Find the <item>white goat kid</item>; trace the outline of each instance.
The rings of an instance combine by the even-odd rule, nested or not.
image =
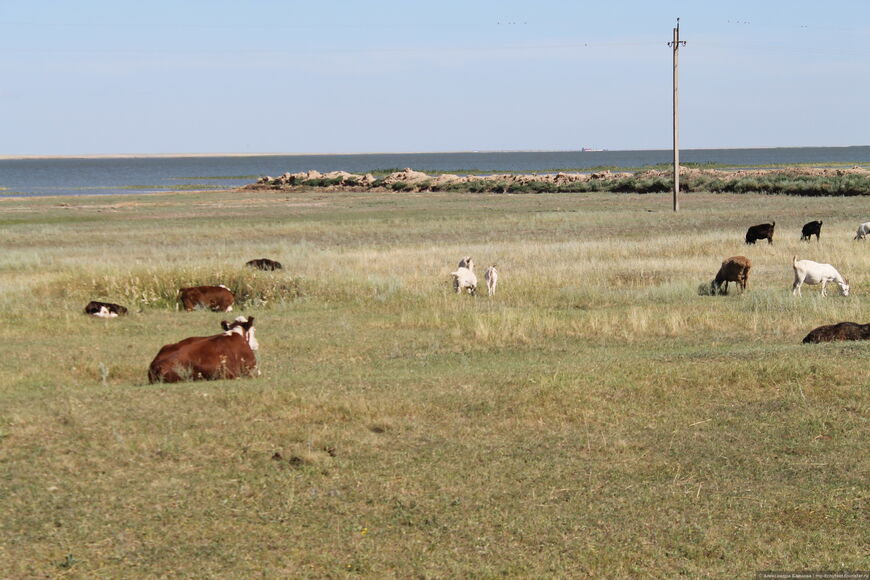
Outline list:
[[[486,268],[485,273],[485,280],[487,288],[488,294],[490,296],[494,295],[496,291],[498,280],[499,275],[495,263]]]
[[[793,288],[793,295],[801,296],[801,285],[805,283],[813,285],[818,284],[822,284],[821,295],[827,296],[826,287],[828,282],[836,282],[842,291],[843,296],[848,296],[850,288],[844,279],[836,269],[829,264],[823,264],[808,260],[802,260],[798,261],[795,256],[793,259],[794,279]]]
[[[856,235],[854,239],[864,239],[870,232],[870,222],[866,222],[859,225]]]

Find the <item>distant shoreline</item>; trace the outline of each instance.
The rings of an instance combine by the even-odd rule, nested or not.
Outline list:
[[[496,153],[603,153],[646,151],[672,151],[668,148],[612,149],[585,151],[578,149],[480,150],[389,152],[385,152],[289,153],[141,153],[113,154],[71,154],[53,155],[31,154],[0,154],[0,160],[43,160],[66,159],[156,159],[179,158],[237,158],[260,157],[305,157],[403,155],[491,154]],[[699,148],[682,148],[681,151],[756,150],[799,149],[840,149],[866,147],[870,145],[858,145],[810,146],[778,146]]]
[[[156,159],[179,158],[221,158],[226,157],[230,158],[259,157],[301,156],[310,155],[335,155],[333,154],[303,154],[281,153],[184,153],[172,154],[81,154],[59,155],[0,155],[0,160],[45,160],[68,159]]]

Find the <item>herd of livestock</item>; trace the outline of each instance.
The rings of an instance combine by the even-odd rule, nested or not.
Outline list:
[[[259,374],[255,352],[258,348],[254,326],[254,317],[239,316],[233,322],[221,321],[223,333],[204,337],[192,337],[162,347],[149,366],[148,374],[149,382],[175,382],[192,380],[231,379]],[[199,307],[221,312],[232,312],[235,297],[232,291],[224,285],[181,288],[178,293],[180,302],[187,312]],[[115,303],[92,301],[85,308],[85,313],[99,318],[113,318],[126,314],[129,309]],[[264,258],[247,262],[245,266],[268,271],[280,270],[284,267],[277,261]]]
[[[802,284],[821,285],[821,296],[827,296],[826,288],[828,283],[837,283],[843,296],[849,296],[850,287],[841,274],[830,264],[820,263],[810,260],[798,260],[795,255],[792,263],[794,275],[793,294],[800,297]],[[727,294],[729,282],[735,282],[741,290],[745,292],[752,264],[751,260],[744,256],[734,256],[724,260],[711,285],[710,289],[712,294]],[[821,326],[813,330],[803,339],[803,343],[813,343],[842,340],[870,340],[870,323],[862,324],[851,322],[842,322],[837,324]],[[746,244],[752,244],[765,239],[772,245],[775,226],[775,222],[756,225],[748,228],[745,238]],[[823,222],[819,220],[806,223],[802,229],[801,241],[809,241],[814,234],[818,243]],[[870,232],[870,221],[859,225],[854,239],[863,241]]]
[[[253,317],[240,316],[231,322],[221,321],[222,333],[204,337],[192,337],[162,347],[150,365],[148,373],[149,383],[234,378],[259,374],[255,353],[258,349]],[[802,284],[821,284],[821,294],[825,296],[827,283],[836,283],[844,296],[849,296],[850,286],[833,266],[793,257],[794,278],[793,294],[800,297]],[[235,299],[233,292],[224,285],[181,288],[178,294],[180,302],[187,312],[202,307],[214,311],[231,312]],[[746,256],[734,256],[724,260],[710,287],[712,295],[727,294],[729,282],[735,282],[742,291],[746,290],[752,263]],[[816,328],[803,339],[804,344],[841,340],[870,340],[870,323],[841,322]],[[476,295],[478,280],[474,272],[474,261],[469,255],[460,260],[457,270],[452,272],[454,292]],[[85,308],[85,313],[96,317],[113,318],[128,313],[127,307],[108,302],[92,301]],[[752,226],[746,232],[745,243],[752,244],[765,239],[772,245],[776,222]],[[486,267],[484,276],[488,295],[494,296],[500,276],[496,264]],[[266,271],[283,270],[282,263],[269,259],[263,258],[247,262],[245,266]],[[819,241],[822,221],[813,221],[803,225],[801,240],[809,241],[814,234]],[[870,234],[870,222],[864,222],[858,228],[855,239],[863,239]]]

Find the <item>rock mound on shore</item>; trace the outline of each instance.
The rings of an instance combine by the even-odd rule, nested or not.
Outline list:
[[[340,171],[322,173],[315,170],[295,173],[285,173],[278,177],[264,176],[252,184],[246,185],[243,189],[278,190],[300,187],[314,187],[332,189],[418,192],[429,191],[462,190],[495,192],[554,191],[587,191],[596,190],[648,192],[666,191],[673,176],[671,170],[652,169],[635,172],[600,171],[591,173],[497,174],[463,176],[451,174],[430,175],[410,168],[406,168],[378,178],[369,173],[363,175]],[[682,185],[694,191],[731,191],[728,186],[743,180],[780,180],[834,182],[849,179],[854,182],[847,191],[833,189],[823,183],[814,194],[811,187],[802,186],[793,192],[785,191],[780,192],[807,195],[870,195],[870,171],[858,166],[851,168],[812,168],[796,167],[777,169],[742,169],[736,170],[681,168]],[[776,188],[764,190],[773,193]]]
[[[475,182],[490,183],[501,183],[507,185],[525,185],[531,183],[550,183],[558,185],[587,181],[591,179],[605,179],[626,176],[621,173],[612,173],[608,171],[590,174],[578,173],[532,174],[495,174],[471,176],[462,176],[451,174],[430,175],[410,168],[391,173],[379,179],[370,174],[361,175],[340,171],[321,173],[315,170],[295,173],[286,173],[278,177],[266,176],[258,179],[256,183],[245,186],[246,189],[280,189],[296,186],[326,186],[357,187],[367,189],[392,189],[397,184],[402,184],[412,189],[427,190],[443,188],[451,185]]]

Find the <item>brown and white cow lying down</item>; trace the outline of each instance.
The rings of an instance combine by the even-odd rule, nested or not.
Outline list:
[[[256,357],[254,351],[258,350],[258,344],[255,337],[253,317],[247,318],[241,316],[231,323],[224,321],[220,324],[225,332],[213,336],[188,338],[176,343],[163,346],[150,365],[148,374],[150,383],[159,382],[175,382],[191,380],[235,379],[244,376],[253,376],[258,374]]]
[[[234,294],[225,286],[220,285],[216,286],[203,286],[183,288],[179,289],[179,297],[185,310],[189,312],[194,310],[198,306],[207,308],[213,311],[220,311],[227,312],[232,311],[232,306],[234,303]]]
[[[84,310],[85,313],[96,317],[107,318],[113,318],[125,314],[129,311],[126,307],[116,304],[97,301],[91,301],[86,306]]]
[[[816,343],[832,341],[859,340],[870,340],[870,323],[866,324],[862,324],[851,322],[842,322],[837,324],[821,326],[814,329],[803,339],[802,343]]]

